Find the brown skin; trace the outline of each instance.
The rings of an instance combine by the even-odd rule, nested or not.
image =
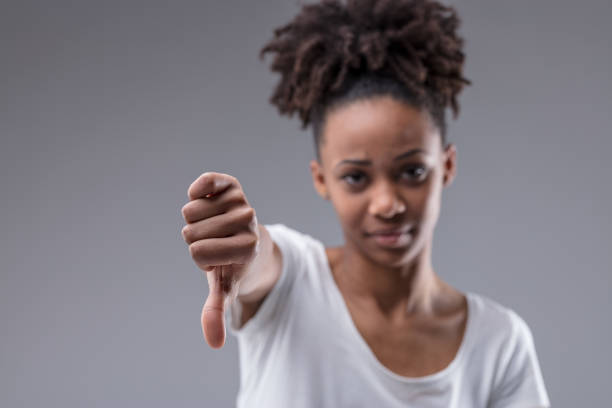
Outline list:
[[[413,377],[428,375],[441,370],[452,361],[462,340],[466,321],[466,297],[437,277],[431,266],[431,247],[434,227],[438,218],[442,188],[450,184],[455,174],[455,148],[451,145],[441,149],[439,134],[426,114],[387,97],[380,97],[339,108],[328,115],[321,147],[321,163],[311,162],[311,168],[315,187],[320,194],[331,199],[340,220],[346,241],[343,247],[326,249],[331,270],[357,328],[381,363],[397,374]],[[202,327],[207,342],[214,348],[222,347],[225,339],[223,312],[227,302],[237,297],[243,307],[241,327],[253,316],[280,276],[282,263],[280,251],[263,225],[259,225],[238,181],[230,175],[209,172],[201,175],[188,189],[190,201],[181,210],[187,224],[182,231],[196,265],[207,272],[210,291],[202,312]],[[413,236],[406,246],[391,249],[381,247],[364,233],[397,226],[414,226]],[[419,147],[426,152],[394,161],[396,155]],[[336,165],[344,159],[367,159],[369,164]]]
[[[238,180],[231,175],[214,172],[206,172],[199,176],[190,186],[188,190],[189,202],[182,207],[181,212],[186,223],[182,230],[182,235],[189,248],[190,255],[198,267],[206,273],[209,286],[209,294],[202,309],[201,318],[202,330],[207,343],[214,349],[222,347],[226,336],[224,313],[226,307],[237,298],[244,306],[242,324],[252,317],[278,279],[282,267],[280,249],[274,244],[265,226],[258,224],[254,209],[250,205]]]
[[[327,115],[320,146],[321,161],[311,160],[310,167],[315,188],[321,196],[331,201],[340,221],[345,240],[344,246],[326,249],[331,270],[357,328],[381,363],[397,374],[414,377],[428,375],[444,369],[454,358],[463,338],[467,315],[467,301],[463,294],[438,278],[431,264],[433,232],[439,216],[442,189],[451,184],[456,172],[456,150],[454,145],[442,146],[439,132],[427,113],[387,96],[380,96],[338,107]],[[397,248],[386,248],[378,245],[369,233],[382,229],[412,227],[408,244]],[[418,148],[424,151],[395,160],[398,155]],[[340,163],[346,159],[367,161],[367,163]]]

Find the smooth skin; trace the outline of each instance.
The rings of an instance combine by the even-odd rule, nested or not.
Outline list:
[[[188,190],[189,202],[182,207],[181,212],[186,224],[182,230],[182,235],[189,248],[190,255],[198,267],[206,273],[209,286],[209,294],[202,310],[201,319],[203,334],[209,346],[216,349],[224,345],[226,335],[224,313],[229,304],[237,299],[244,307],[241,325],[245,323],[255,312],[280,275],[281,267],[281,259],[280,250],[273,242],[266,228],[258,224],[255,211],[250,205],[238,180],[233,176],[221,173],[207,172],[199,176],[190,186]]]
[[[312,159],[310,166],[315,189],[322,197],[331,201],[341,224],[345,242],[342,247],[326,249],[332,273],[358,330],[382,364],[397,374],[412,377],[428,375],[442,370],[454,359],[462,340],[467,319],[467,301],[466,296],[438,278],[431,264],[433,233],[439,216],[442,189],[452,183],[456,173],[456,150],[454,145],[442,146],[440,134],[427,112],[415,108],[388,96],[380,96],[343,105],[329,113],[323,130],[320,151],[321,162]],[[369,233],[392,228],[412,228],[407,245],[396,248],[380,246]]]
[[[427,113],[388,96],[379,96],[339,106],[328,113],[319,147],[321,161],[312,160],[310,166],[314,187],[323,198],[331,201],[342,227],[345,245],[326,249],[330,268],[357,329],[382,364],[395,373],[411,377],[425,376],[442,370],[454,359],[462,340],[467,318],[466,296],[441,280],[431,265],[433,232],[439,216],[442,189],[451,184],[456,172],[456,150],[454,145],[442,146],[439,132]],[[218,173],[204,173],[189,187],[190,202],[183,207],[183,215],[188,223],[183,233],[193,259],[200,268],[207,271],[210,292],[202,313],[202,326],[205,338],[212,348],[222,347],[225,337],[223,311],[227,304],[237,298],[243,308],[241,327],[253,316],[280,276],[282,261],[280,251],[265,228],[257,222],[237,180],[231,176]],[[409,238],[404,246],[390,248],[378,244],[372,233],[389,228],[410,228]],[[212,191],[219,193],[217,203],[204,197]],[[237,263],[229,269],[213,265]],[[220,248],[224,249],[218,259],[213,254]],[[223,194],[234,198],[222,201]]]

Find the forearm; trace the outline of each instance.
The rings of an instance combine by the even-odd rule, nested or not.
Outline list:
[[[237,299],[244,303],[257,303],[267,295],[274,285],[280,275],[282,264],[280,252],[275,246],[273,241],[267,229],[261,224],[259,224],[259,249],[257,254],[249,266],[239,283],[238,290]]]

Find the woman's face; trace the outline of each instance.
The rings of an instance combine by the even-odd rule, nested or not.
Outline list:
[[[349,248],[356,250],[375,263],[388,266],[400,266],[408,263],[431,244],[435,225],[439,214],[442,188],[453,181],[455,169],[455,148],[451,143],[443,150],[439,131],[428,114],[388,96],[382,96],[349,103],[328,113],[321,137],[320,156],[321,162],[311,161],[311,170],[315,187],[320,195],[331,200],[339,219]],[[400,232],[393,235],[379,235],[386,230],[395,230]]]

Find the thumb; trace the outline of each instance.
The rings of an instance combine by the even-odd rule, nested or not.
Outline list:
[[[222,271],[223,266],[217,266],[206,272],[209,285],[209,294],[202,310],[201,321],[203,333],[206,340],[210,347],[217,349],[222,347],[225,342],[225,321],[224,317],[226,292],[224,289]]]

